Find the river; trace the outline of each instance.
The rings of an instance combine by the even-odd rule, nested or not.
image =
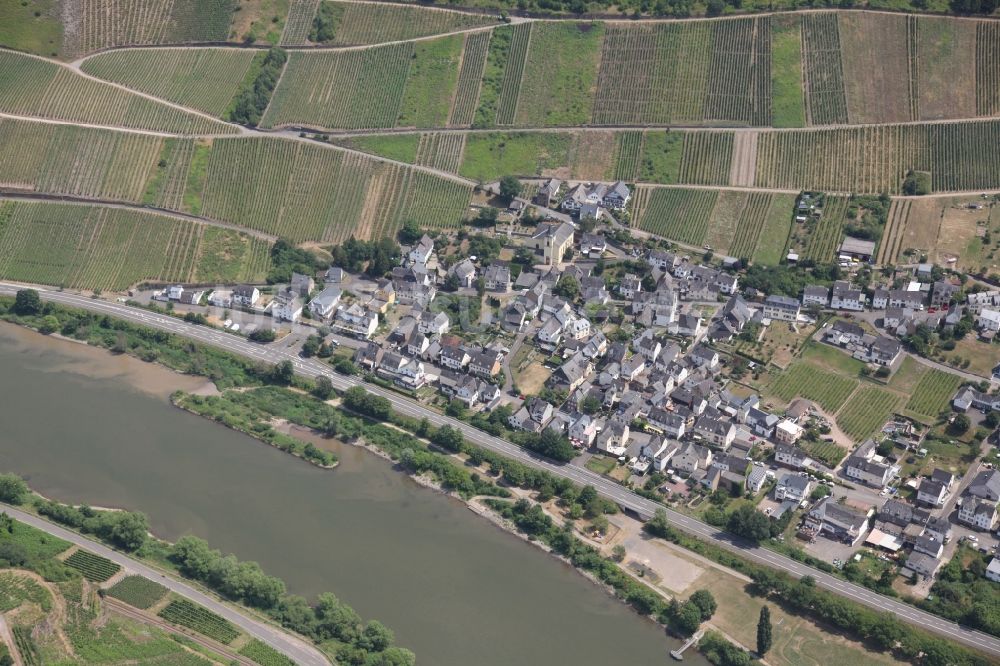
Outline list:
[[[148,514],[155,534],[173,540],[189,532],[207,539],[214,547],[260,563],[266,571],[285,579],[291,591],[309,597],[331,590],[365,617],[380,619],[396,632],[398,643],[414,650],[424,666],[461,666],[666,664],[676,642],[556,559],[474,515],[462,503],[420,486],[373,454],[351,446],[335,446],[341,463],[335,471],[317,469],[252,439],[172,407],[166,398],[172,390],[205,388],[203,381],[134,360],[0,323],[0,388],[4,417],[0,435],[0,470],[21,473],[38,492],[62,501],[140,510]],[[699,654],[688,652],[686,663],[706,664]]]

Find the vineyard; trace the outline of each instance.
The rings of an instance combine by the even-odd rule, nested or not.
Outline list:
[[[1000,142],[1000,123],[995,121],[920,125],[899,125],[786,132],[762,132],[759,139],[756,179],[756,186],[789,189],[818,189],[843,192],[872,193],[899,193],[905,175],[910,169],[931,172],[933,191],[974,190],[996,188],[1000,183],[1000,164],[990,147]]]
[[[51,608],[52,600],[50,593],[41,585],[29,577],[11,572],[1,572],[0,577],[0,612],[10,611],[27,602],[38,604],[42,610],[47,611]]]
[[[158,614],[163,619],[174,624],[188,628],[227,645],[232,642],[240,635],[238,630],[229,622],[217,614],[186,599],[174,599],[162,610]]]
[[[916,19],[902,15],[845,12],[838,15],[839,35],[842,48],[842,63],[848,116],[853,123],[903,122],[917,119],[912,113],[914,105],[910,65],[917,72],[918,55],[914,53],[912,59],[909,52],[911,26],[916,26]]]
[[[340,18],[333,26],[334,38],[329,44],[338,46],[375,44],[405,40],[485,26],[495,25],[498,21],[488,15],[452,11],[429,7],[382,3],[348,2],[338,2],[334,0],[323,0],[336,8],[335,14]]]
[[[856,440],[862,440],[874,434],[894,412],[898,409],[902,399],[898,394],[887,390],[872,386],[865,386],[855,393],[837,414],[836,419],[838,425],[847,435]]]
[[[638,180],[640,171],[641,159],[643,152],[644,133],[640,131],[626,131],[617,133],[614,157],[613,177],[617,180],[624,180],[631,182]]]
[[[749,125],[768,125],[771,120],[771,78],[770,57],[771,49],[770,18],[754,18],[750,19],[720,21],[713,24],[712,37],[712,57],[707,87],[704,116],[706,120],[725,121]]]
[[[604,23],[542,22],[531,26],[530,44],[525,61],[518,99],[516,121],[518,125],[539,126],[570,126],[587,124],[592,117],[593,96],[604,32]]]
[[[911,200],[894,200],[891,205],[888,217],[888,221],[878,248],[876,263],[880,265],[894,264],[900,253],[904,250],[903,245],[909,213],[912,204]]]
[[[298,46],[307,45],[309,36],[320,0],[290,0],[287,18],[280,42],[284,46]]]
[[[228,37],[234,6],[229,0],[173,0],[166,2],[159,0],[78,0],[75,4],[76,21],[66,22],[65,49],[72,54],[83,54],[110,47],[121,46],[225,41]]]
[[[295,662],[266,644],[256,638],[249,641],[239,652],[239,654],[245,656],[261,666],[295,666]]]
[[[303,125],[327,128],[357,129],[394,127],[399,116],[407,78],[414,55],[414,43],[402,43],[367,49],[330,52],[291,52],[284,73],[261,123],[262,127],[278,127],[288,125]]]
[[[849,122],[845,93],[838,19],[835,13],[806,14],[802,19],[803,33],[803,58],[810,122],[815,125],[843,123]]]
[[[797,362],[776,377],[770,387],[771,391],[785,402],[800,397],[817,402],[826,412],[835,413],[841,407],[858,385],[859,381],[823,370],[810,363]]]
[[[458,172],[461,164],[466,138],[466,134],[456,133],[422,133],[417,145],[415,157],[417,164],[456,173]]]
[[[136,608],[144,610],[151,608],[167,594],[167,588],[142,576],[132,575],[126,577],[107,590],[108,596],[118,599]]]
[[[685,132],[678,181],[683,184],[706,185],[728,185],[729,181],[733,156],[734,133],[730,132]]]
[[[75,550],[63,563],[77,570],[88,580],[94,582],[105,582],[119,572],[122,567],[108,559],[83,550]]]
[[[789,195],[774,195],[755,193],[750,195],[747,204],[740,214],[735,234],[729,247],[728,254],[735,257],[750,258],[761,263],[776,264],[782,257],[782,252],[787,238],[793,203]]]
[[[951,399],[954,395],[962,381],[960,377],[951,373],[935,369],[931,369],[922,375],[914,391],[905,405],[905,409],[920,416],[933,419],[938,417],[942,412],[947,410]]]
[[[505,55],[505,62],[496,102],[496,116],[494,122],[498,125],[509,125],[514,122],[516,113],[521,82],[532,28],[533,24],[520,24],[510,28],[509,45]],[[500,40],[495,37],[493,41],[499,44]]]
[[[452,103],[448,124],[455,126],[467,126],[472,124],[479,101],[480,90],[492,31],[483,31],[465,35],[463,47],[462,63],[460,68],[456,90]]]
[[[4,74],[0,79],[0,111],[12,114],[59,120],[184,134],[213,133],[236,133],[236,129],[229,125],[164,105],[114,86],[86,78],[66,67],[36,58],[0,50],[0,69]]]
[[[1000,25],[994,22],[982,22],[977,24],[976,41],[976,88],[976,111],[979,116],[993,116],[1000,113]]]
[[[636,226],[643,230],[663,237],[682,242],[699,245],[704,241],[718,196],[718,192],[707,190],[687,190],[679,188],[668,188],[640,187],[636,189],[636,197],[634,218]]]
[[[826,196],[820,219],[816,221],[809,220],[805,225],[812,225],[806,245],[801,255],[806,259],[821,263],[831,262],[835,257],[844,237],[843,229],[849,202],[849,198],[843,197]]]
[[[144,280],[170,281],[235,282],[263,279],[269,265],[269,246],[264,242],[234,231],[209,228],[197,223],[147,212],[96,206],[7,201],[0,204],[0,276],[21,281],[70,287],[122,290]]]
[[[847,452],[835,443],[821,440],[817,441],[813,441],[799,440],[798,445],[812,458],[819,461],[831,469],[836,467],[843,459]]]
[[[248,49],[204,48],[200,49],[135,49],[114,51],[93,56],[83,62],[82,70],[91,75],[185,106],[197,109],[213,116],[221,116],[238,90],[249,68],[256,52]]]

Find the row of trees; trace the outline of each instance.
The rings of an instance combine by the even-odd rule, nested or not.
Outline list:
[[[49,500],[40,499],[36,501],[36,509],[42,515],[86,534],[91,534],[117,547],[129,552],[137,551],[147,543],[149,528],[148,521],[145,515],[137,512],[117,511],[99,511],[86,506],[74,507]]]
[[[227,120],[252,127],[256,127],[269,103],[271,96],[278,81],[287,58],[287,53],[279,47],[271,47],[261,61],[255,79],[248,85],[244,85],[237,95],[227,114]]]
[[[363,271],[370,277],[381,277],[398,264],[401,257],[400,248],[396,241],[391,238],[385,238],[375,241],[358,240],[352,237],[342,244],[331,249],[334,264],[354,273]]]

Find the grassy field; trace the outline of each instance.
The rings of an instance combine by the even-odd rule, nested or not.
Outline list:
[[[589,123],[591,117],[604,28],[602,23],[536,23],[532,27],[518,98],[516,123],[521,125],[571,126]]]
[[[525,176],[538,176],[547,171],[569,163],[569,149],[574,136],[561,133],[476,133],[468,136],[459,173],[466,177],[485,182],[509,174]]]
[[[0,112],[48,119],[187,134],[208,133],[234,133],[238,130],[229,125],[176,109],[110,85],[89,79],[68,68],[36,58],[0,50],[0,70],[5,74],[0,79]]]
[[[976,50],[973,45],[976,41],[976,23],[957,21],[948,18],[924,17],[917,22],[916,40],[919,80],[917,94],[917,103],[920,120],[932,120],[976,116]],[[998,65],[994,62],[991,69],[995,69]]]
[[[772,37],[771,70],[773,98],[772,107],[772,125],[776,127],[804,127],[806,122],[802,78],[802,51],[801,28],[799,17],[783,17],[775,20],[772,26]]]
[[[951,265],[960,270],[996,272],[996,254],[1000,246],[1000,216],[994,215],[995,202],[975,196],[898,200],[893,204],[878,255],[879,264],[893,263],[926,254],[929,261],[943,265]],[[981,207],[971,209],[969,204]]]
[[[364,152],[394,160],[410,163],[416,163],[417,149],[421,134],[387,134],[385,135],[372,135],[346,139],[339,142],[341,145]]]
[[[76,288],[123,290],[143,280],[194,282],[228,282],[259,281],[265,276],[269,265],[268,244],[227,229],[215,229],[193,222],[151,213],[105,207],[34,202],[1,202],[0,210],[0,275],[9,279]]]
[[[679,183],[685,133],[664,131],[650,131],[645,134],[639,161],[638,179],[644,182],[667,184]]]
[[[60,55],[63,47],[63,26],[60,17],[61,3],[57,0],[38,0],[29,4],[21,0],[0,0],[0,16],[4,17],[0,24],[0,44],[16,50],[53,57]]]
[[[414,53],[404,91],[397,126],[438,127],[447,124],[453,96],[457,82],[464,38],[459,34],[435,40],[419,42],[414,45]]]
[[[203,49],[139,49],[114,51],[93,56],[83,62],[82,69],[88,74],[216,116],[221,116],[238,90],[257,52],[248,49],[207,48]]]

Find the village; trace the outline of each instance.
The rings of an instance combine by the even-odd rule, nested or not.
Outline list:
[[[301,347],[303,354],[327,357],[336,368],[416,397],[426,404],[566,464],[585,466],[663,503],[715,525],[738,506],[751,506],[767,520],[766,534],[746,534],[779,550],[800,553],[822,566],[919,599],[928,596],[941,568],[964,551],[994,554],[1000,486],[994,447],[986,443],[959,467],[928,465],[933,428],[888,411],[881,426],[858,442],[844,434],[818,402],[796,396],[784,405],[744,378],[767,361],[745,351],[772,336],[799,335],[799,351],[808,344],[858,364],[872,381],[891,381],[912,354],[906,350],[919,331],[976,328],[987,346],[1000,328],[1000,290],[966,289],[959,278],[926,264],[898,270],[882,283],[861,288],[850,281],[872,261],[871,245],[848,238],[839,249],[840,277],[829,284],[805,284],[795,298],[742,285],[746,262],[633,234],[617,222],[631,199],[627,186],[567,186],[550,179],[528,201],[514,196],[497,217],[493,234],[420,234],[398,248],[398,263],[382,277],[331,267],[314,275],[295,273],[287,285],[196,289],[175,285],[151,294],[181,311],[225,310],[217,319],[227,328],[263,343]],[[1000,414],[1000,399],[989,379],[954,370],[957,389],[943,429],[958,417],[973,418],[979,435],[990,413]],[[1000,583],[1000,559],[993,559],[981,574]],[[532,218],[530,208],[563,214]]]

